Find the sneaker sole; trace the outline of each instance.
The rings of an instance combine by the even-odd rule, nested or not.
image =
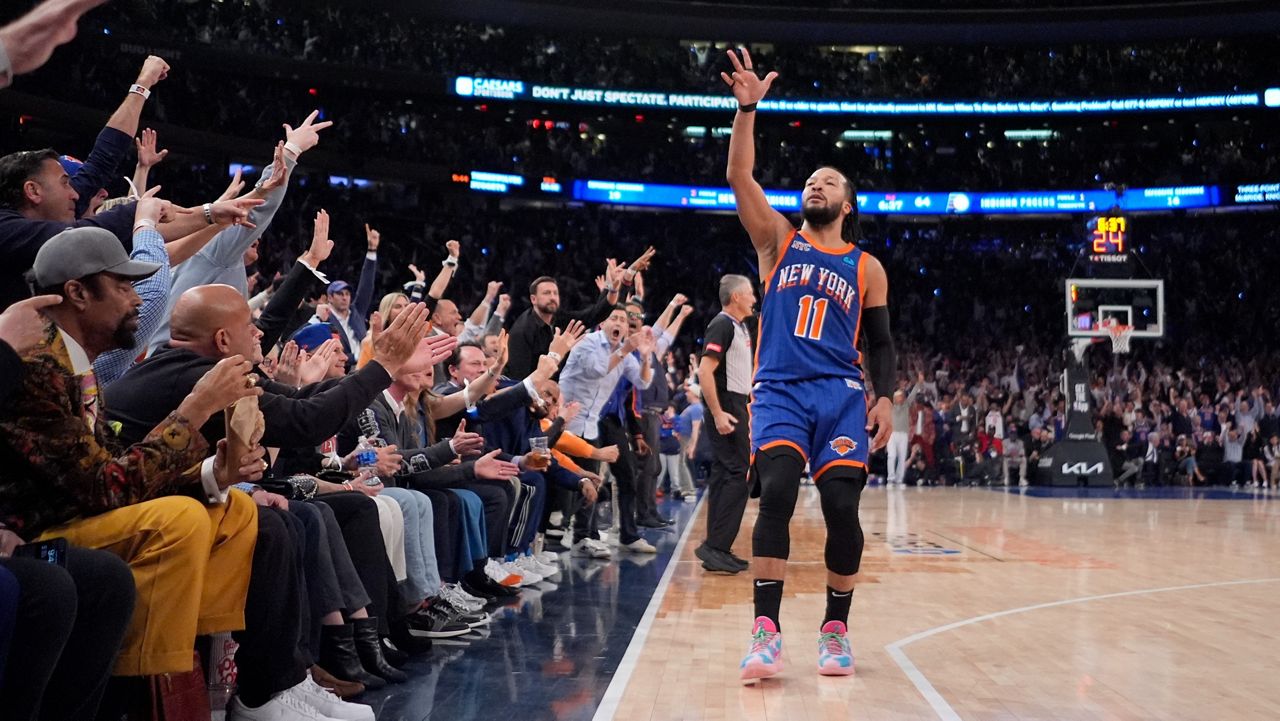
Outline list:
[[[818,668],[818,674],[825,676],[850,676],[855,674],[855,666],[844,667],[836,665],[820,665]]]
[[[727,576],[734,576],[742,572],[737,569],[729,569],[711,566],[704,562],[702,565],[703,570],[715,574]]]
[[[751,684],[756,683],[763,679],[774,677],[782,671],[782,664],[780,659],[773,664],[753,663],[741,669],[740,678],[744,684]]]
[[[409,631],[410,635],[417,637],[422,637],[436,639],[452,638],[465,635],[471,631],[471,626],[464,629],[453,631],[426,631],[410,628]]]

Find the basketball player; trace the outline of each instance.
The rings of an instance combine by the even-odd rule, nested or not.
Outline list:
[[[779,612],[789,548],[789,523],[796,504],[802,471],[808,462],[818,491],[827,531],[825,554],[827,573],[826,612],[819,636],[818,673],[826,675],[850,675],[855,667],[846,634],[849,609],[864,543],[858,515],[859,497],[866,481],[868,452],[885,446],[892,430],[891,394],[896,381],[894,350],[889,331],[886,275],[881,263],[853,245],[858,236],[857,198],[849,180],[834,168],[821,167],[807,179],[801,198],[803,223],[798,232],[787,218],[771,208],[760,185],[753,178],[755,109],[778,74],[756,77],[748,51],[741,49],[741,59],[729,50],[733,74],[721,73],[739,104],[730,141],[727,178],[736,196],[738,214],[757,252],[763,284],[756,369],[751,406],[752,481],[760,492],[759,512],[753,534],[755,620],[749,652],[741,664],[741,678],[748,683],[778,674],[782,669]],[[862,367],[865,355],[857,349],[860,333],[865,334],[866,365],[878,398],[868,412]]]

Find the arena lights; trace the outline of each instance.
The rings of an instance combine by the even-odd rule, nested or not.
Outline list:
[[[1182,187],[1128,189],[1122,193],[1112,190],[992,192],[941,192],[859,193],[858,212],[868,215],[1022,215],[1103,212],[1114,209],[1122,211],[1144,211],[1212,207],[1220,205],[1220,192],[1216,186],[1186,186]],[[728,211],[736,208],[734,195],[728,187],[707,187],[596,180],[578,180],[573,183],[573,199],[607,204]],[[801,192],[774,189],[765,191],[771,206],[785,212],[799,210]],[[1274,195],[1280,192],[1280,186],[1243,186],[1244,187],[1271,187]]]
[[[975,116],[1070,115],[1128,112],[1189,111],[1267,107],[1280,107],[1280,87],[1263,91],[1240,93],[1105,98],[1002,100],[864,100],[771,98],[759,102],[759,111],[794,114],[846,115]],[[501,100],[539,101],[610,107],[733,111],[737,104],[731,95],[711,95],[540,85],[518,80],[462,76],[453,78],[451,86],[457,96]]]

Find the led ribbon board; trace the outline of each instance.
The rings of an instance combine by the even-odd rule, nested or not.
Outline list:
[[[1219,205],[1219,189],[1215,186],[1188,186],[1171,188],[1129,189],[1122,194],[1112,190],[992,192],[940,192],[858,193],[858,212],[868,215],[1001,215],[1105,212],[1114,209],[1125,211],[1209,207]],[[606,204],[729,211],[737,207],[731,188],[598,180],[578,180],[573,183],[573,199]],[[799,211],[801,191],[765,190],[770,206],[784,212]]]
[[[759,103],[758,111],[767,113],[880,116],[983,116],[1072,115],[1139,112],[1199,111],[1221,109],[1280,107],[1280,87],[1257,92],[1101,98],[1049,99],[943,100],[810,99],[768,98]],[[451,79],[450,88],[455,95],[469,98],[515,101],[541,101],[602,107],[733,111],[737,104],[732,96],[543,85],[528,83],[521,80],[461,76]]]

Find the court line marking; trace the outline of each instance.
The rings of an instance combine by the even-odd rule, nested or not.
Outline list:
[[[635,630],[622,659],[593,716],[593,721],[611,721],[615,716],[631,677],[638,666],[641,653],[665,596],[701,508],[708,494],[704,494],[695,505],[688,524],[683,530],[662,577],[655,589],[645,612]]]
[[[886,645],[885,650],[930,705],[941,721],[961,721],[961,717],[903,651],[903,647],[932,636],[965,626],[1006,616],[1050,608],[1116,598],[1219,587],[1260,584],[1280,582],[1280,577],[1216,582],[1129,591],[1083,597],[1043,603],[986,614],[925,630]]]

